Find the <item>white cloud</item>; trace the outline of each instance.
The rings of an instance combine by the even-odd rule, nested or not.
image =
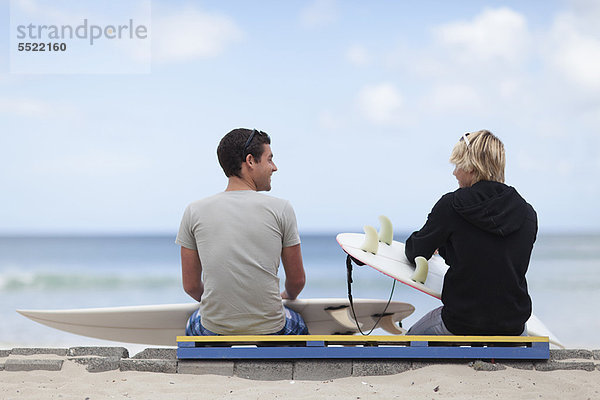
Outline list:
[[[352,45],[347,51],[346,54],[346,59],[352,64],[358,66],[365,66],[369,64],[370,60],[370,56],[367,49],[362,45]]]
[[[491,113],[497,114],[509,109],[514,110],[512,104],[522,104],[528,96],[527,90],[534,84],[527,71],[539,55],[534,46],[537,37],[530,33],[525,16],[507,8],[485,9],[468,20],[451,20],[432,28],[431,40],[418,46],[404,41],[396,44],[396,48],[387,56],[387,61],[391,68],[399,69],[403,76],[408,76],[412,81],[408,88],[413,87],[412,83],[418,84],[414,95],[423,112],[420,118],[427,118],[426,114],[431,110],[441,112],[495,110]]]
[[[576,16],[578,27],[583,30],[589,33],[594,33],[598,34],[598,21],[600,17],[600,3],[596,0],[566,0],[569,8],[570,14]]]
[[[205,12],[188,6],[186,9],[153,18],[152,28],[153,60],[160,62],[175,62],[201,58],[211,58],[220,55],[230,46],[238,42],[243,38],[244,34],[233,19],[223,14]]]
[[[328,25],[336,21],[338,16],[338,8],[336,0],[315,0],[315,1],[302,10],[300,16],[300,21],[302,25],[308,28],[314,28]]]
[[[437,41],[451,52],[455,59],[467,64],[477,62],[498,62],[511,65],[518,64],[527,54],[531,39],[524,16],[508,8],[500,8],[498,9],[487,9],[470,21],[453,22],[441,26],[434,29],[434,35]]]
[[[381,84],[365,86],[359,93],[358,98],[358,105],[361,112],[368,120],[377,124],[388,125],[395,125],[402,122],[403,107],[404,103],[403,97],[393,84],[389,83],[381,83]]]
[[[435,111],[441,112],[454,111],[482,111],[484,107],[483,108],[482,100],[476,90],[469,86],[458,84],[443,84],[434,88],[432,92],[427,98],[427,109],[431,108]]]
[[[552,46],[546,46],[547,50],[546,55],[554,68],[568,80],[580,87],[596,91],[600,89],[600,32],[597,28],[595,34],[587,29],[585,22],[589,16],[582,16],[570,13],[566,13],[557,17],[550,34]]]

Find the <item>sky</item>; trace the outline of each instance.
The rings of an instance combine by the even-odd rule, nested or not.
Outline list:
[[[597,208],[600,187],[600,1],[333,1],[130,1],[125,8],[116,2],[80,1],[1,0],[0,5],[0,235],[73,234],[173,234],[177,229],[186,204],[225,189],[226,181],[215,156],[219,139],[236,127],[258,128],[269,133],[278,170],[273,176],[271,195],[291,200],[301,233],[360,231],[365,224],[377,226],[379,215],[388,215],[398,232],[418,230],[441,195],[458,188],[448,159],[453,146],[465,132],[488,128],[504,142],[507,154],[506,183],[516,188],[538,212],[540,232],[600,232],[600,213]],[[17,54],[14,22],[17,17],[43,23],[52,20],[127,21],[133,17],[149,26],[147,40],[100,40],[93,46],[80,41],[63,54]],[[79,59],[71,58],[77,45],[87,50]]]

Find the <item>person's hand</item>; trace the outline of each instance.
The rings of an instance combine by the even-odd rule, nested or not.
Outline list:
[[[281,292],[281,298],[284,299],[289,299],[289,296],[285,290]]]

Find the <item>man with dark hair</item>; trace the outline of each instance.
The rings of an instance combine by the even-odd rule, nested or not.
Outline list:
[[[271,174],[278,170],[274,163],[268,135],[263,131],[244,129],[234,129],[222,138],[217,150],[219,162],[229,182],[225,191],[190,204],[185,210],[176,241],[181,247],[183,290],[200,303],[200,308],[187,320],[186,335],[309,334],[300,314],[283,306],[282,299],[295,299],[304,287],[305,276],[295,215],[292,207],[288,201],[258,193],[271,190]],[[279,294],[279,279],[277,275],[280,259],[285,271],[285,290]]]

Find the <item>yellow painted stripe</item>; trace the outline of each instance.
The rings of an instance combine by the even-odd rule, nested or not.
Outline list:
[[[178,342],[279,342],[317,341],[338,342],[352,342],[356,343],[365,342],[407,342],[416,341],[439,342],[473,342],[516,343],[539,342],[549,342],[549,337],[527,336],[419,336],[397,335],[377,335],[369,336],[347,335],[252,335],[250,336],[177,336]]]

